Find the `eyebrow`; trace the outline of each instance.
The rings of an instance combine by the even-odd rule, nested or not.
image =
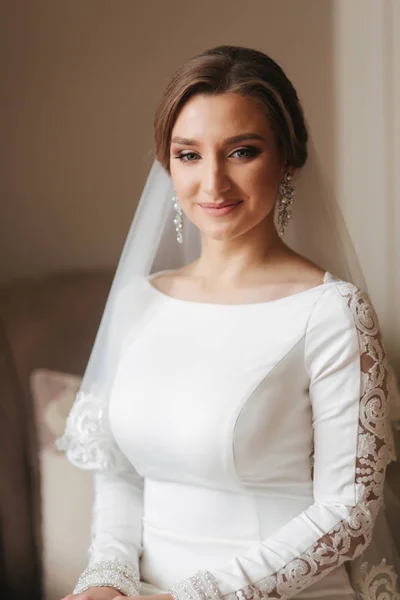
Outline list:
[[[252,140],[256,140],[265,141],[265,138],[258,134],[253,132],[248,132],[250,133],[245,133],[241,134],[228,138],[224,142],[224,144],[230,144],[252,139]],[[192,146],[199,145],[198,140],[176,136],[171,139],[171,143],[176,143],[182,145],[190,145]]]

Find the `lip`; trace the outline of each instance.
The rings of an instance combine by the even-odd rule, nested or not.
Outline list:
[[[225,202],[220,204],[200,204],[201,208],[208,214],[216,216],[222,216],[231,212],[241,205],[243,201],[239,201],[234,203]]]

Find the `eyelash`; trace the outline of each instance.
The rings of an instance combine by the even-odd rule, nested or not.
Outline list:
[[[255,157],[256,156],[260,153],[260,149],[253,147],[243,147],[236,149],[233,153],[233,154],[237,152],[244,151],[248,152],[250,154],[247,156],[239,158],[239,160],[244,160]],[[193,160],[188,160],[184,157],[186,157],[190,155],[194,155],[198,153],[193,152],[181,153],[178,155],[173,157],[174,159],[178,159],[182,162],[196,162]]]

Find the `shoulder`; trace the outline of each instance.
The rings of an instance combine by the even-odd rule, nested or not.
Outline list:
[[[151,286],[157,290],[165,294],[170,295],[173,289],[179,274],[176,270],[172,271],[169,270],[167,271],[158,272],[150,277],[151,281]]]
[[[108,300],[109,305],[106,306],[106,321],[110,329],[111,335],[118,339],[123,338],[131,327],[137,325],[145,314],[147,310],[152,309],[154,303],[151,302],[152,295],[150,286],[147,277],[140,275],[136,275],[125,282],[118,282],[115,288],[112,289]]]
[[[343,280],[333,275],[328,274],[327,279],[327,283],[331,283],[319,299],[315,307],[313,316],[315,320],[322,319],[327,324],[327,319],[332,319],[334,324],[338,325],[338,322],[344,321],[355,328],[362,333],[370,335],[376,335],[379,330],[379,321],[378,316],[367,292],[348,281]]]
[[[385,353],[381,336],[378,316],[367,293],[353,284],[330,275],[329,284],[321,294],[315,303],[308,322],[306,333],[306,357],[310,360],[324,354],[328,360],[333,360],[334,355],[338,358],[375,353],[383,357]]]

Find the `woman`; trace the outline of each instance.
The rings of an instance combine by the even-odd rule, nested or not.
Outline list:
[[[382,505],[386,465],[393,457],[389,417],[393,380],[375,313],[366,293],[292,249],[283,240],[294,196],[293,176],[307,159],[307,130],[295,89],[275,61],[255,50],[222,45],[193,58],[174,75],[162,98],[155,119],[156,155],[166,174],[154,163],[131,228],[85,377],[59,445],[75,465],[96,470],[90,562],[70,597],[104,600],[122,596],[152,595],[154,599],[203,600],[254,598],[288,598],[346,600],[396,596],[395,551],[388,532],[376,526],[378,518],[386,526]],[[176,244],[171,248],[170,221],[162,199],[169,194],[169,175],[174,185]]]

